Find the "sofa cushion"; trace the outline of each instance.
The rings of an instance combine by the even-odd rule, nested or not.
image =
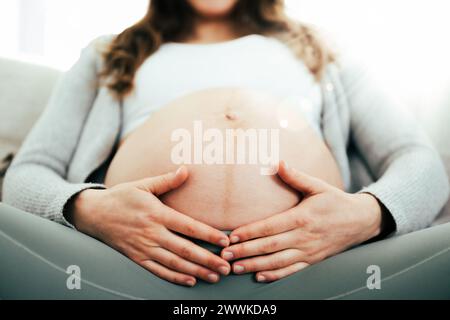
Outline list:
[[[0,132],[0,202],[4,171],[12,159],[11,155],[16,153],[24,139],[42,111],[45,107],[54,86],[61,73],[58,71],[50,68],[12,60],[0,58],[0,117],[1,121]]]
[[[439,107],[433,114],[430,114],[430,118],[427,122],[427,128],[430,135],[443,160],[448,175],[450,178],[450,125],[449,127],[450,119],[450,84],[448,87],[445,97],[438,103]],[[436,225],[450,222],[450,200],[441,212],[437,219],[434,221],[433,225]]]
[[[448,201],[446,205],[443,209],[440,214],[437,218],[433,223],[433,225],[437,225],[446,223],[450,222],[450,201]],[[450,154],[441,154],[442,158],[446,167],[447,173],[449,177],[450,175]]]
[[[2,124],[0,127],[0,139],[19,146],[45,107],[55,83],[60,76],[60,72],[47,67],[6,59],[0,59],[0,119],[2,119]]]

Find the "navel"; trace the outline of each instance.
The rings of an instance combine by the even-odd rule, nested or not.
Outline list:
[[[236,113],[232,112],[226,112],[225,114],[225,118],[228,120],[233,121],[238,120],[238,115]]]

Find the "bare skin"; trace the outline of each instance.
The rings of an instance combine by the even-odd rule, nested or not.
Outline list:
[[[347,248],[351,245],[365,241],[379,234],[382,226],[382,210],[376,199],[368,194],[349,194],[320,180],[298,172],[281,169],[280,178],[293,188],[305,194],[307,198],[296,206],[274,216],[239,227],[228,237],[217,229],[189,217],[163,204],[158,197],[181,186],[189,176],[186,168],[178,172],[132,182],[121,183],[106,190],[85,190],[74,199],[72,209],[67,214],[68,219],[81,231],[97,238],[120,251],[137,263],[163,279],[186,286],[194,286],[198,278],[217,283],[220,275],[226,275],[231,271],[229,262],[239,258],[245,259],[233,263],[235,273],[257,272],[257,280],[265,283],[282,278],[300,270],[306,266],[320,261]],[[238,0],[188,0],[197,17],[192,34],[180,42],[199,43],[210,43],[230,40],[242,36],[229,21],[228,16]],[[225,248],[221,258],[178,236],[175,232],[216,244]],[[230,240],[234,244],[229,248]]]
[[[219,274],[226,275],[230,272],[230,266],[228,262],[196,245],[191,243],[181,252],[177,253],[173,250],[167,250],[168,254],[164,259],[166,266],[163,262],[163,257],[158,260],[150,256],[147,245],[132,249],[123,247],[124,238],[143,238],[142,242],[152,243],[152,239],[158,239],[165,243],[175,240],[169,232],[143,232],[144,226],[128,228],[137,221],[141,221],[146,225],[151,225],[150,219],[142,219],[143,215],[148,214],[161,215],[162,211],[173,210],[154,197],[145,200],[147,205],[141,203],[140,211],[132,204],[137,196],[143,201],[143,190],[134,186],[136,182],[120,184],[108,190],[85,190],[74,197],[72,207],[66,214],[67,218],[74,223],[77,229],[102,241],[117,249],[137,263],[143,266],[161,278],[181,285],[192,286],[196,284],[197,279],[202,279],[213,283],[219,281]],[[183,42],[208,43],[229,40],[241,36],[227,18],[238,0],[221,0],[207,1],[189,0],[190,5],[198,15],[191,38],[179,40]],[[218,230],[206,225],[209,231],[203,231],[203,236],[200,236],[200,229],[206,227],[193,219],[186,221],[184,215],[180,213],[172,218],[181,230],[190,230],[188,236],[201,239],[225,247],[229,244],[228,238],[222,243],[212,242],[210,238],[225,235]],[[189,273],[183,265],[182,261],[188,261],[190,266]],[[161,220],[159,230],[167,229],[166,223]],[[202,266],[211,265],[211,261],[215,261],[214,267],[206,268]],[[103,228],[103,224],[110,225],[109,232]],[[118,212],[117,218],[111,215],[111,211]],[[117,205],[113,207],[110,205],[112,198]],[[175,189],[182,184],[173,183]],[[205,278],[206,273],[211,276]],[[143,261],[149,261],[143,265]],[[198,257],[202,258],[200,263]]]
[[[210,43],[221,42],[231,40],[242,36],[242,30],[237,29],[230,21],[229,16],[238,1],[239,0],[215,0],[211,1],[195,0],[188,0],[189,5],[193,8],[197,15],[191,35],[184,39],[180,39],[181,42],[188,43]]]
[[[343,184],[339,169],[331,153],[318,133],[311,127],[298,106],[289,104],[284,100],[256,90],[229,88],[214,88],[195,92],[178,98],[156,111],[140,126],[123,139],[110,165],[105,178],[105,185],[111,187],[121,183],[159,175],[176,169],[177,164],[171,156],[177,144],[170,139],[181,127],[190,133],[190,148],[200,140],[195,133],[194,122],[200,122],[204,132],[209,129],[219,131],[225,138],[227,130],[240,130],[245,133],[249,130],[277,130],[277,139],[269,138],[262,148],[262,139],[245,139],[245,147],[238,152],[236,147],[232,152],[225,148],[235,161],[242,154],[247,160],[252,149],[258,151],[269,150],[271,145],[276,143],[278,147],[277,156],[291,163],[292,166],[342,189]],[[289,209],[297,205],[301,198],[298,193],[287,185],[276,175],[261,175],[262,164],[239,163],[223,164],[201,162],[196,164],[192,163],[192,151],[190,162],[177,163],[186,165],[190,173],[188,181],[179,188],[162,196],[163,203],[176,210],[219,230],[233,230],[243,225],[258,221]],[[283,128],[280,124],[284,118],[289,120]],[[209,143],[202,143],[204,151],[208,147]]]
[[[213,283],[219,281],[220,275],[226,275],[231,271],[228,262],[174,233],[179,233],[224,247],[229,244],[229,239],[225,234],[209,226],[199,222],[162,204],[158,197],[182,185],[188,179],[188,170],[182,166],[178,171],[156,177],[144,179],[134,182],[121,184],[106,190],[86,190],[80,194],[74,204],[72,222],[78,230],[97,238],[121,252],[146,269],[162,278],[175,283],[188,286],[195,286],[197,278]]]
[[[381,234],[382,212],[376,199],[369,194],[349,194],[319,179],[288,167],[285,162],[281,162],[278,175],[284,182],[303,194],[304,198],[298,205],[291,209],[263,220],[240,227],[233,231],[230,235],[232,245],[221,252],[223,258],[229,261],[240,260],[233,264],[233,271],[238,274],[256,272],[256,279],[260,282],[270,282],[275,281],[299,271],[330,256],[337,254],[348,248],[366,241]]]

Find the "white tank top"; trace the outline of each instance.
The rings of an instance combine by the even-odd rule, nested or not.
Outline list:
[[[259,90],[297,103],[312,127],[321,135],[320,119],[322,100],[320,85],[302,61],[285,45],[276,39],[258,35],[251,35],[225,42],[210,44],[196,44],[168,43],[164,44],[152,55],[146,60],[136,73],[134,90],[124,101],[124,122],[121,136],[124,137],[146,121],[153,112],[166,105],[178,97],[194,92],[210,88],[237,87],[254,90]]]

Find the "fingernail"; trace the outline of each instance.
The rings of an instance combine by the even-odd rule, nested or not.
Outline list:
[[[177,176],[181,173],[182,169],[182,167],[179,167],[176,172],[175,175],[176,176]]]
[[[229,268],[225,266],[221,266],[220,268],[219,266],[219,272],[224,275],[228,275],[229,271]]]
[[[196,283],[192,280],[188,280],[186,283],[188,286],[193,287],[195,284]]]
[[[240,273],[244,272],[245,268],[243,266],[239,265],[235,265],[234,268],[234,272],[236,273]]]
[[[223,253],[223,257],[225,260],[229,260],[233,259],[234,256],[232,252],[226,251]]]
[[[289,166],[287,162],[285,160],[284,163],[285,167],[288,171],[289,167]]]
[[[210,274],[207,276],[210,281],[213,282],[217,282],[219,280],[219,276],[215,274]]]
[[[230,241],[232,243],[236,243],[240,241],[238,240],[240,240],[238,236],[231,236]]]
[[[219,241],[219,244],[223,247],[227,247],[228,245],[228,241],[227,239],[223,239]]]
[[[262,275],[258,275],[257,277],[257,281],[260,282],[265,282],[266,280],[266,278]]]

